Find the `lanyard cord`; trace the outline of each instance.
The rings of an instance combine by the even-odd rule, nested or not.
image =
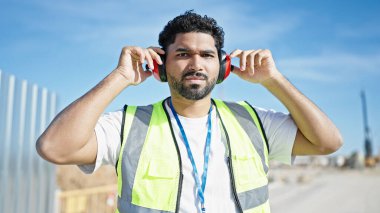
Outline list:
[[[193,168],[193,173],[195,181],[196,182],[198,195],[201,203],[201,209],[203,213],[205,212],[205,208],[204,203],[205,203],[204,194],[206,184],[208,167],[209,156],[210,152],[211,132],[211,119],[212,105],[211,105],[209,110],[207,123],[208,127],[208,128],[205,147],[204,154],[204,165],[202,177],[202,184],[200,184],[199,176],[198,173],[194,159],[192,154],[188,140],[183,127],[175,110],[172,103],[172,101],[170,98],[169,104],[172,112],[176,120],[177,124],[179,127],[181,134],[182,135],[184,144],[187,150],[187,153]]]

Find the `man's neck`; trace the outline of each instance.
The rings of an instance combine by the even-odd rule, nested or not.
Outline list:
[[[202,117],[207,115],[209,111],[211,103],[211,99],[210,95],[200,100],[189,100],[182,97],[171,96],[173,106],[177,114],[182,116],[184,117],[193,118]]]

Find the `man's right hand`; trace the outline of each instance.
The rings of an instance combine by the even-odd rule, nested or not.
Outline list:
[[[149,68],[152,69],[154,68],[153,61],[154,60],[160,65],[163,63],[160,58],[159,54],[166,54],[161,48],[157,47],[142,48],[137,46],[127,46],[123,48],[120,56],[118,65],[114,72],[118,73],[123,76],[126,80],[126,85],[137,85],[141,83],[153,74],[149,71],[144,69],[142,65],[146,62]]]
[[[151,72],[143,69],[142,65],[145,61],[148,65],[153,68],[153,60],[156,60],[158,64],[163,64],[158,54],[164,54],[164,51],[157,47],[144,48],[138,47],[124,47],[121,54],[117,68],[84,95],[72,103],[59,113],[49,126],[39,138],[36,144],[37,151],[44,159],[57,164],[76,164],[80,165],[87,164],[93,164],[96,162],[98,146],[96,135],[94,130],[99,118],[108,105],[129,85],[136,85],[142,82],[151,75]]]

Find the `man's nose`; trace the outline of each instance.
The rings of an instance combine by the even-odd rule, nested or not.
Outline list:
[[[202,64],[202,57],[201,57],[197,54],[193,54],[191,58],[190,57],[189,65],[189,69],[191,70],[198,71],[203,69]]]

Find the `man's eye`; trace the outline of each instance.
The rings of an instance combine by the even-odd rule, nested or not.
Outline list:
[[[211,54],[202,54],[202,57],[211,58],[215,57]]]
[[[177,56],[182,57],[186,57],[190,54],[186,53],[180,53],[178,54],[177,55]]]

